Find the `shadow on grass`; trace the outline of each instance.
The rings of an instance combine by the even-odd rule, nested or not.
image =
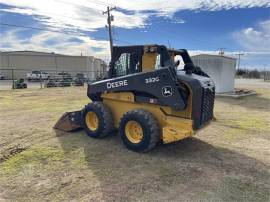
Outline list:
[[[222,98],[220,97],[216,98],[216,100],[221,102],[230,104],[231,105],[238,105],[242,107],[246,107],[248,109],[253,110],[251,109],[258,110],[269,110],[270,108],[270,98],[264,97],[263,97],[259,94],[255,95],[245,97],[237,98]]]
[[[83,160],[89,169],[99,181],[102,197],[100,200],[111,201],[132,201],[136,200],[149,201],[174,201],[189,200],[193,201],[204,200],[233,201],[267,201],[269,194],[269,179],[268,167],[261,162],[255,159],[228,149],[214,146],[195,138],[191,138],[171,144],[165,145],[159,145],[153,150],[147,153],[137,153],[127,150],[122,144],[118,136],[113,135],[103,139],[93,139],[88,137],[82,132],[68,134],[56,131],[59,140],[65,152],[69,153],[79,148],[84,148]],[[94,191],[89,189],[89,194]]]

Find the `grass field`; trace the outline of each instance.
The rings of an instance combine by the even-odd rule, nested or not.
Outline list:
[[[253,201],[269,201],[270,191],[270,130],[269,126],[270,114],[270,85],[261,81],[237,80],[237,87],[248,88],[256,91],[258,95],[239,99],[217,98],[215,105],[215,114],[216,120],[194,137],[173,144],[161,145],[149,153],[141,154],[129,151],[122,144],[117,134],[101,140],[88,138],[83,131],[74,133],[65,133],[53,130],[53,125],[64,112],[81,109],[89,101],[86,95],[86,88],[77,87],[52,89],[35,89],[8,91],[0,91],[0,201]]]

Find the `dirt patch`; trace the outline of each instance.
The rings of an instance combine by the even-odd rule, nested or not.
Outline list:
[[[7,149],[6,151],[2,152],[4,154],[1,154],[0,159],[0,163],[2,163],[7,160],[20,153],[26,150],[28,148],[21,145],[17,145],[13,147]]]
[[[36,93],[25,93],[27,94],[23,94],[18,97],[33,97],[40,96]]]

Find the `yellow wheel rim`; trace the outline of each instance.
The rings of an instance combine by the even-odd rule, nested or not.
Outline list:
[[[93,131],[97,130],[98,129],[99,121],[97,116],[95,112],[88,112],[86,115],[86,124],[89,129]]]
[[[130,121],[126,124],[125,128],[125,132],[126,136],[130,142],[135,143],[135,144],[141,142],[141,141],[143,138],[143,130],[140,124],[136,121]]]

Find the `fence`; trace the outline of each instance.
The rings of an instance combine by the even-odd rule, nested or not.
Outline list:
[[[260,78],[261,77],[263,79],[265,80],[263,81],[270,81],[270,71],[265,71],[261,72]]]
[[[89,82],[93,82],[107,77],[107,72],[101,71],[81,71],[59,70],[47,70],[19,69],[0,69],[0,90],[6,90],[22,88],[40,88],[59,87],[80,86],[84,86],[84,83]]]

